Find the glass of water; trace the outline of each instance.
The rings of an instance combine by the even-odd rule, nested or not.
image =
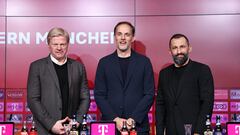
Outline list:
[[[65,134],[63,135],[69,135],[70,133],[71,125],[69,124],[63,124],[65,132]]]
[[[185,135],[191,135],[192,125],[193,124],[184,124],[185,131]]]

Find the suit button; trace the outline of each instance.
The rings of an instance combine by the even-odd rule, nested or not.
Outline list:
[[[62,109],[63,108],[59,108],[60,112]]]
[[[178,106],[178,104],[176,103],[173,105]]]
[[[123,106],[118,107],[121,109],[123,109]]]

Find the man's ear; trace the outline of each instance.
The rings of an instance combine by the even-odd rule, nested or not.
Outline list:
[[[132,43],[136,42],[135,41],[135,37],[132,38]]]
[[[168,51],[171,56],[172,54],[171,49],[169,47]]]
[[[189,53],[192,52],[192,47],[193,46],[189,45]]]

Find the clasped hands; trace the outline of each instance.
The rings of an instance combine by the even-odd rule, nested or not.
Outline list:
[[[61,120],[58,120],[53,126],[51,129],[51,131],[55,134],[57,134],[61,135],[66,133],[66,129],[65,128],[67,127],[64,127],[64,123],[69,123],[68,127],[69,125],[70,127],[68,128],[71,128],[73,121],[73,120],[68,117],[65,118]],[[77,126],[78,128],[80,124],[77,122]]]
[[[117,117],[112,121],[115,121],[116,122],[116,126],[119,132],[120,131],[121,131],[123,124],[123,123],[125,120],[127,124],[127,128],[130,129],[131,129],[133,121],[135,120],[131,118],[126,119]]]

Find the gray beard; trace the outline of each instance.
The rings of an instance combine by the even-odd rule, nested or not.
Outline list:
[[[179,66],[181,66],[185,64],[188,59],[188,54],[182,54],[185,56],[182,58],[178,58],[177,55],[173,56],[174,63],[178,65]]]

